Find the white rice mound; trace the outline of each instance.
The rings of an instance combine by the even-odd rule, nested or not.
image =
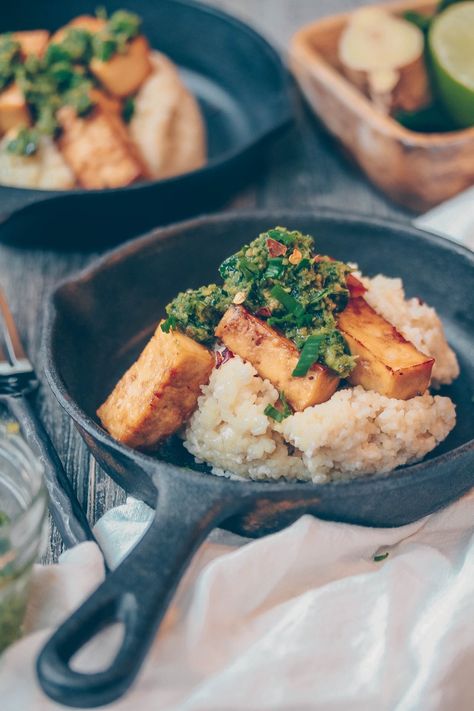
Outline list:
[[[455,424],[455,408],[450,398],[425,394],[406,401],[391,399],[358,386],[337,391],[326,403],[307,408],[278,423],[264,414],[265,406],[278,400],[277,390],[266,380],[262,380],[251,365],[236,356],[212,372],[209,384],[203,387],[203,395],[199,398],[198,407],[187,425],[184,445],[198,460],[211,463],[213,473],[220,475],[234,474],[255,479],[299,479],[322,483],[330,480],[354,478],[361,475],[387,472],[401,465],[419,460],[445,438]]]
[[[270,382],[259,377],[253,366],[236,356],[212,372],[209,384],[203,387],[197,408],[187,425],[184,435],[184,445],[197,460],[209,463],[214,474],[259,479],[307,480],[320,483],[391,471],[399,466],[418,461],[445,439],[456,423],[455,407],[449,397],[433,396],[428,392],[406,401],[388,398],[374,391],[366,391],[360,386],[338,390],[328,402],[298,412],[278,423],[264,414],[265,407],[278,401],[278,392]],[[446,342],[441,323],[434,310],[415,299],[405,301],[401,280],[378,276],[363,282],[368,286],[367,299],[372,306],[396,326],[404,336],[426,353],[437,358],[436,382],[450,383],[459,371],[455,355]]]

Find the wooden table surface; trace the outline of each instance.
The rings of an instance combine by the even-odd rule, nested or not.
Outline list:
[[[357,168],[350,164],[300,102],[296,126],[275,144],[258,179],[235,197],[226,207],[236,209],[274,207],[329,208],[407,220],[410,215],[392,204],[368,184]],[[44,306],[53,287],[59,279],[87,264],[96,255],[20,249],[0,245],[0,283],[6,292],[27,349],[43,381],[41,357],[39,353],[45,314]],[[41,415],[92,523],[111,507],[124,501],[125,493],[105,475],[91,458],[69,419],[64,415],[46,385],[40,394]],[[363,4],[354,0],[212,0],[212,4],[239,16],[260,31],[284,53],[291,35],[298,27],[318,17],[345,10]],[[55,560],[63,547],[56,530],[52,526],[49,549],[44,560]]]

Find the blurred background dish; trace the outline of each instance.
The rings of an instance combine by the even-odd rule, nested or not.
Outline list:
[[[465,24],[468,33],[474,33],[467,20],[474,10],[474,2],[450,3],[427,0],[402,0],[401,2],[372,5],[310,23],[295,33],[291,41],[290,60],[293,71],[310,106],[329,132],[336,137],[373,183],[399,204],[415,211],[424,211],[462,191],[474,183],[474,118],[472,96],[468,86],[459,86],[459,75],[467,76],[467,84],[474,83],[470,67],[474,66],[474,42],[467,73],[463,69],[469,56],[469,36],[456,38],[456,28]],[[457,58],[446,65],[446,55],[454,52]]]
[[[243,23],[218,10],[187,0],[164,0],[151,4],[145,0],[134,0],[130,8],[142,17],[143,25],[151,47],[166,55],[179,67],[182,80],[199,102],[206,126],[208,161],[202,168],[175,177],[109,190],[44,191],[0,187],[0,239],[18,242],[18,234],[25,241],[65,248],[73,246],[93,247],[126,239],[155,225],[217,206],[250,176],[254,176],[261,152],[276,133],[289,123],[292,113],[286,72],[277,54],[263,38]],[[95,13],[96,2],[74,0],[66,5],[58,0],[20,0],[4,8],[0,23],[0,32],[43,28],[52,31],[68,23],[73,16]],[[121,8],[123,4],[114,0],[106,5],[109,13]]]

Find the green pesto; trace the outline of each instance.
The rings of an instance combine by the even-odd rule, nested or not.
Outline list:
[[[224,283],[220,286],[215,284],[181,293],[165,308],[168,316],[163,329],[176,328],[204,345],[212,345],[215,340],[214,331],[221,318],[237,294],[245,296],[243,307],[261,318],[288,338],[301,350],[310,336],[318,336],[317,362],[325,365],[343,377],[347,377],[356,364],[342,335],[337,328],[337,314],[345,308],[349,297],[345,279],[352,269],[346,264],[323,256],[314,261],[314,241],[311,236],[278,227],[264,233],[225,260],[218,270]],[[274,256],[274,246],[269,240],[273,240],[287,249],[285,254]],[[302,257],[296,265],[289,259],[296,249]]]
[[[3,90],[10,82],[14,77],[14,72],[20,56],[20,44],[14,40],[11,34],[0,35],[0,90]]]
[[[60,42],[51,43],[42,58],[32,55],[22,61],[19,43],[13,40],[11,34],[0,35],[0,91],[15,80],[25,98],[33,121],[33,127],[20,129],[21,136],[17,136],[8,143],[7,150],[17,155],[28,156],[35,154],[38,149],[41,135],[55,136],[61,131],[55,114],[64,105],[72,106],[79,116],[87,115],[94,106],[90,91],[98,84],[89,67],[93,57],[107,62],[114,54],[125,52],[129,42],[139,34],[142,20],[135,14],[120,9],[106,19],[106,24],[100,32],[94,34],[85,29],[74,27],[66,29]],[[131,99],[124,103],[124,119],[128,122],[133,114],[133,103]]]
[[[10,644],[20,636],[21,628],[27,602],[27,592],[29,572],[29,568],[18,573],[14,571],[12,563],[7,562],[2,565],[2,558],[7,555],[11,547],[9,539],[4,537],[0,529],[0,653]],[[4,513],[0,511],[0,527],[9,524],[9,517]]]

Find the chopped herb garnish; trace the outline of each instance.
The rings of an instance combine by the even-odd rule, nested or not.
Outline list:
[[[279,401],[282,405],[282,409],[278,409],[270,404],[265,408],[264,413],[266,416],[271,418],[280,423],[285,419],[293,414],[293,412],[289,404],[283,391],[279,391]]]
[[[38,151],[40,138],[38,131],[23,126],[18,132],[17,135],[8,142],[6,147],[8,152],[15,155],[28,157],[33,155]]]
[[[294,235],[286,230],[277,228],[269,230],[266,234],[270,237],[288,246],[292,246],[295,242],[296,239]]]
[[[296,231],[290,231],[281,226],[263,233],[223,261],[219,269],[222,285],[213,284],[180,294],[167,306],[167,314],[177,318],[176,327],[189,336],[206,345],[212,345],[216,340],[215,329],[226,310],[233,304],[244,304],[246,310],[260,318],[264,318],[269,326],[277,329],[301,351],[310,337],[318,337],[319,349],[312,352],[317,361],[310,360],[307,369],[316,361],[343,377],[350,374],[356,362],[337,326],[337,314],[344,309],[349,297],[349,291],[346,280],[352,269],[342,262],[322,256],[314,262],[315,251],[313,238]]]
[[[385,552],[385,553],[378,554],[373,556],[374,563],[375,562],[380,562],[384,560],[389,556],[389,552]]]
[[[304,314],[304,307],[293,297],[280,286],[275,284],[271,291],[271,295],[281,303],[285,308],[289,312],[296,316]]]
[[[104,62],[108,61],[117,53],[125,53],[129,42],[139,34],[141,25],[141,20],[139,16],[134,13],[122,10],[118,10],[111,15],[104,28],[92,36],[92,50],[94,57]]]
[[[274,258],[269,258],[267,268],[264,274],[265,277],[271,279],[279,278],[282,274],[285,268],[282,257],[276,257]]]
[[[161,326],[161,330],[166,333],[169,333],[172,329],[176,327],[177,321],[173,316],[168,316],[168,318],[162,322]]]
[[[301,351],[300,357],[296,366],[292,373],[293,377],[304,377],[312,366],[312,365],[318,361],[319,354],[321,346],[324,340],[324,336],[316,335],[308,337]]]
[[[304,258],[296,265],[295,269],[295,273],[298,273],[304,269],[310,268],[311,264],[310,259]]]
[[[239,268],[246,278],[252,280],[259,271],[257,267],[245,257],[241,257],[239,261]]]
[[[20,56],[20,44],[15,40],[11,34],[0,35],[0,90],[3,90],[10,82],[14,77],[14,72]]]
[[[316,304],[326,297],[331,291],[330,287],[327,288],[322,290],[318,292],[311,297],[311,304]]]

